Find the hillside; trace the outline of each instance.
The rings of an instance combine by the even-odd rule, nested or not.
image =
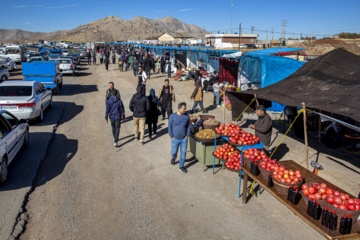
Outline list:
[[[95,21],[91,22],[85,25],[81,25],[71,30],[64,30],[48,33],[23,31],[16,29],[10,30],[0,29],[0,41],[18,41],[22,39],[28,41],[37,41],[40,39],[51,41],[70,40],[74,42],[97,41],[109,41],[135,39],[146,39],[150,37],[158,36],[166,32],[186,33],[197,38],[204,38],[204,34],[209,34],[201,28],[194,25],[188,24],[169,16],[164,18],[150,19],[143,17],[135,17],[129,20],[124,20],[115,16],[111,16]]]

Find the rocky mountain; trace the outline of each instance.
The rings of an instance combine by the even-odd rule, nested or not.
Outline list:
[[[202,38],[209,33],[197,26],[191,24],[187,24],[179,20],[169,16],[164,18],[153,19],[149,19],[145,17],[135,17],[129,20],[124,20],[115,16],[111,16],[95,21],[91,22],[85,25],[81,25],[71,30],[64,30],[48,33],[23,31],[18,29],[8,30],[4,29],[0,29],[0,41],[18,41],[22,40],[31,41],[37,41],[40,39],[51,41],[70,40],[74,42],[97,41],[124,41],[130,39],[147,39],[157,37],[166,32],[183,33],[198,38]]]

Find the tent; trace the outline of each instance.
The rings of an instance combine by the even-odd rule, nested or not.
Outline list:
[[[263,88],[270,85],[280,81],[284,79],[289,76],[297,70],[304,65],[304,63],[293,59],[278,56],[266,55],[261,55],[249,53],[246,53],[246,55],[240,57],[239,62],[239,77],[238,82],[240,83],[240,87],[244,90],[247,90],[247,83],[250,82],[257,88]]]
[[[360,104],[358,104],[360,88],[360,56],[354,54],[344,49],[339,48],[319,57],[312,61],[306,63],[298,70],[285,79],[281,81],[260,89],[241,92],[229,92],[228,95],[232,106],[233,116],[241,113],[254,97],[254,93],[258,99],[298,107],[304,102],[307,108],[312,108],[343,116],[347,118],[347,122],[351,123],[360,122]],[[250,107],[247,112],[254,111],[255,104]]]
[[[241,57],[242,56],[242,52],[238,51],[240,52],[231,53],[229,54],[225,54],[221,57],[226,58],[231,58],[236,59]]]

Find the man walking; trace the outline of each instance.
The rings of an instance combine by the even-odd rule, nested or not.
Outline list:
[[[142,94],[145,95],[146,91],[146,87],[147,75],[141,66],[137,69],[139,69],[138,74],[138,83],[137,87],[140,87],[142,90]]]
[[[106,104],[105,123],[108,124],[108,118],[110,118],[114,142],[114,147],[115,147],[119,146],[117,144],[119,136],[121,123],[120,122],[121,120],[125,121],[125,112],[123,104],[120,98],[118,98],[112,91],[110,97],[106,102]]]
[[[140,142],[143,146],[144,142],[145,122],[146,120],[146,112],[150,110],[150,106],[149,99],[143,94],[142,93],[142,89],[141,87],[137,87],[137,93],[133,95],[129,105],[130,110],[133,112],[134,128],[135,140],[139,140],[138,135],[138,131],[140,127]]]
[[[166,56],[164,53],[160,60],[161,68],[161,73],[164,74],[165,72],[166,57]]]
[[[190,119],[186,112],[186,102],[181,102],[178,106],[178,111],[170,116],[168,126],[168,130],[171,140],[171,153],[172,155],[171,164],[175,166],[175,159],[176,159],[179,147],[180,147],[180,153],[179,170],[186,174],[188,172],[184,166],[186,155],[188,141],[188,137],[190,133]]]
[[[122,56],[120,55],[118,59],[118,63],[119,69],[122,73],[123,72],[124,64],[124,60]]]
[[[106,101],[111,97],[109,96],[113,96],[111,95],[118,97],[120,99],[121,99],[119,90],[118,90],[114,88],[114,84],[113,82],[109,82],[109,88],[106,93]]]
[[[91,52],[89,51],[87,55],[89,56],[87,56],[88,58],[88,65],[91,65]]]
[[[108,67],[110,60],[108,55],[106,55],[105,58],[105,68],[108,72]]]
[[[93,58],[93,64],[96,64],[96,53],[94,51],[92,56]]]
[[[137,58],[139,57],[135,56],[133,62],[133,70],[134,76],[137,76],[138,74],[139,62]]]
[[[165,79],[165,84],[162,86],[161,87],[158,96],[161,103],[161,108],[162,120],[165,120],[165,113],[167,112],[169,118],[172,113],[172,101],[176,102],[175,101],[175,93],[173,87],[169,82],[169,79]]]
[[[261,141],[264,145],[264,149],[269,152],[269,147],[271,139],[272,129],[272,122],[271,117],[267,114],[264,106],[260,105],[256,107],[256,113],[258,117],[258,120],[256,120],[255,124],[250,124],[249,127],[255,130],[255,136],[260,138],[260,143]]]
[[[104,63],[103,62],[104,54],[102,50],[100,54],[99,53],[100,64]]]

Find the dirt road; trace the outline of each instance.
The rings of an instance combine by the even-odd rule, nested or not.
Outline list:
[[[128,109],[128,105],[137,83],[131,72],[120,73],[114,65],[110,65],[110,71],[106,72],[103,65],[85,65],[80,76],[65,78],[63,93],[56,97],[56,104],[62,104],[64,108],[63,114],[58,117],[58,126],[35,179],[34,188],[24,205],[24,209],[29,218],[23,233],[19,232],[21,239],[165,239],[285,239],[323,239],[320,235],[269,194],[261,191],[245,207],[237,196],[238,179],[237,174],[222,170],[213,175],[211,170],[203,172],[201,165],[188,152],[187,157],[188,174],[184,174],[178,171],[178,166],[170,166],[170,142],[167,133],[167,122],[160,120],[158,133],[152,141],[145,137],[145,145],[141,146],[139,142],[134,140],[132,116]],[[109,81],[115,81],[115,87],[119,89],[126,108],[126,120],[121,127],[119,148],[114,148],[111,133],[111,127],[105,124],[104,117],[105,92]],[[173,82],[178,102],[185,100],[190,103],[189,96],[193,88],[193,82]],[[147,89],[153,88],[157,91],[164,80],[163,76],[155,75],[149,82]],[[221,108],[210,111],[219,118],[223,111]],[[45,141],[51,138],[51,129],[47,130]],[[209,93],[204,102],[209,102],[212,97]],[[289,146],[297,144],[289,140]],[[14,179],[10,172],[9,178]]]

